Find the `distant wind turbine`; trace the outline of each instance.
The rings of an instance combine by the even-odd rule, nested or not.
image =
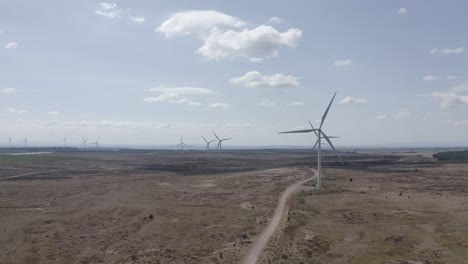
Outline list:
[[[9,148],[12,148],[12,140],[13,138],[12,137],[8,137],[9,141]]]
[[[331,141],[330,138],[337,138],[335,137],[329,137],[323,132],[322,127],[324,123],[331,106],[333,102],[337,92],[336,91],[326,110],[322,117],[320,125],[318,129],[315,129],[310,121],[309,122],[311,129],[300,130],[292,131],[280,132],[280,134],[293,133],[308,133],[313,132],[317,135],[317,140],[313,148],[317,147],[317,151],[318,155],[317,157],[318,161],[317,166],[317,188],[322,188],[321,173],[321,144],[322,146],[321,139],[325,139],[330,146],[337,154],[338,158],[342,164],[344,164],[340,156]]]
[[[209,150],[210,148],[210,143],[214,142],[215,141],[217,140],[212,140],[210,141],[206,140],[202,135],[202,137],[206,143],[206,149],[204,150]]]
[[[214,131],[213,132],[213,133],[217,139],[218,141],[218,143],[216,149],[217,149],[221,150],[222,148],[222,142],[225,141],[230,140],[233,138],[228,138],[220,139]]]
[[[96,140],[96,141],[91,143],[91,144],[96,146],[95,147],[96,153],[100,147],[99,142],[100,136],[98,136]]]
[[[86,149],[87,149],[87,141],[89,140],[82,137],[83,143],[83,148]]]
[[[183,151],[184,149],[184,147],[189,146],[183,142],[183,138],[181,137],[180,143],[175,147],[180,147],[180,150]]]
[[[28,138],[26,138],[28,137],[24,138],[24,146],[26,152],[27,148]]]
[[[64,139],[63,137],[64,147],[67,147],[67,137],[64,137]]]

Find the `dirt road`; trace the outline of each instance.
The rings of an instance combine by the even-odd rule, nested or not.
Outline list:
[[[266,246],[271,237],[279,226],[282,217],[284,213],[286,207],[286,203],[288,199],[292,194],[301,189],[301,185],[312,179],[308,178],[295,183],[287,188],[281,195],[276,208],[273,216],[270,222],[267,227],[256,240],[252,245],[247,254],[240,263],[245,264],[255,264],[260,256],[263,250]]]

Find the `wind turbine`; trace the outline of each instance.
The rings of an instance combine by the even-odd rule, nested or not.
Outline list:
[[[64,147],[67,147],[67,137],[64,137],[64,139],[63,137]]]
[[[26,136],[24,139],[24,144],[25,152],[27,149],[27,142],[28,138]]]
[[[183,138],[181,137],[180,143],[175,147],[180,147],[180,150],[183,151],[185,146],[189,146],[183,142]]]
[[[90,143],[96,146],[95,147],[96,153],[100,147],[99,142],[100,136],[98,136],[95,142]]]
[[[87,141],[89,140],[82,137],[83,143],[84,150],[85,149],[87,149]]]
[[[11,150],[12,146],[12,140],[13,138],[12,137],[8,137],[9,141],[9,147]]]
[[[330,138],[337,138],[335,137],[330,137],[326,135],[322,129],[322,127],[324,123],[331,106],[335,98],[337,92],[336,91],[326,110],[321,119],[320,125],[318,129],[315,129],[310,121],[309,122],[311,129],[310,129],[291,131],[280,132],[279,134],[294,133],[308,133],[313,132],[317,135],[317,140],[313,148],[317,147],[317,188],[322,188],[321,175],[321,144],[322,146],[321,139],[325,139],[332,149],[336,152],[337,152],[337,151],[331,141]],[[341,163],[344,164],[341,158],[338,153],[337,154],[337,155]]]
[[[215,141],[217,140],[212,140],[210,141],[206,140],[202,135],[202,137],[206,143],[206,150],[209,150],[210,146],[210,142],[211,143]]]
[[[228,140],[233,139],[231,138],[227,138],[221,139],[217,136],[215,132],[213,130],[213,133],[217,139],[218,141],[218,143],[216,149],[217,149],[221,150],[222,148],[222,142]]]

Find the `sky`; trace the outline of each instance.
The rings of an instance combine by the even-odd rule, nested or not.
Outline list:
[[[468,2],[451,0],[339,1],[335,0],[259,1],[140,1],[120,0],[105,2],[89,0],[75,1],[46,0],[42,1],[0,0],[0,145],[7,145],[9,136],[15,146],[21,146],[26,136],[30,146],[62,145],[65,136],[70,146],[81,146],[83,137],[92,140],[100,136],[100,146],[138,146],[177,145],[182,136],[186,144],[193,146],[203,145],[202,136],[213,140],[212,129],[221,137],[233,137],[225,146],[312,145],[316,142],[313,134],[278,135],[280,131],[308,128],[308,119],[316,126],[336,90],[337,95],[322,129],[330,136],[341,136],[334,140],[336,146],[374,146],[390,144],[402,146],[468,144],[468,50],[468,37],[466,33]]]

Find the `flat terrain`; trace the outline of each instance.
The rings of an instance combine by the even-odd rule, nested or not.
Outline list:
[[[245,255],[254,241],[269,223],[281,193],[289,186],[313,175],[312,165],[315,158],[310,150],[241,150],[215,153],[162,151],[130,153],[118,152],[96,153],[71,152],[30,156],[0,155],[0,263],[238,263]],[[258,263],[466,263],[468,256],[468,168],[466,164],[439,164],[428,155],[384,153],[346,153],[344,166],[337,163],[335,157],[325,157],[325,189],[321,191],[307,189],[292,196],[286,204],[287,209],[276,232],[261,255]]]

